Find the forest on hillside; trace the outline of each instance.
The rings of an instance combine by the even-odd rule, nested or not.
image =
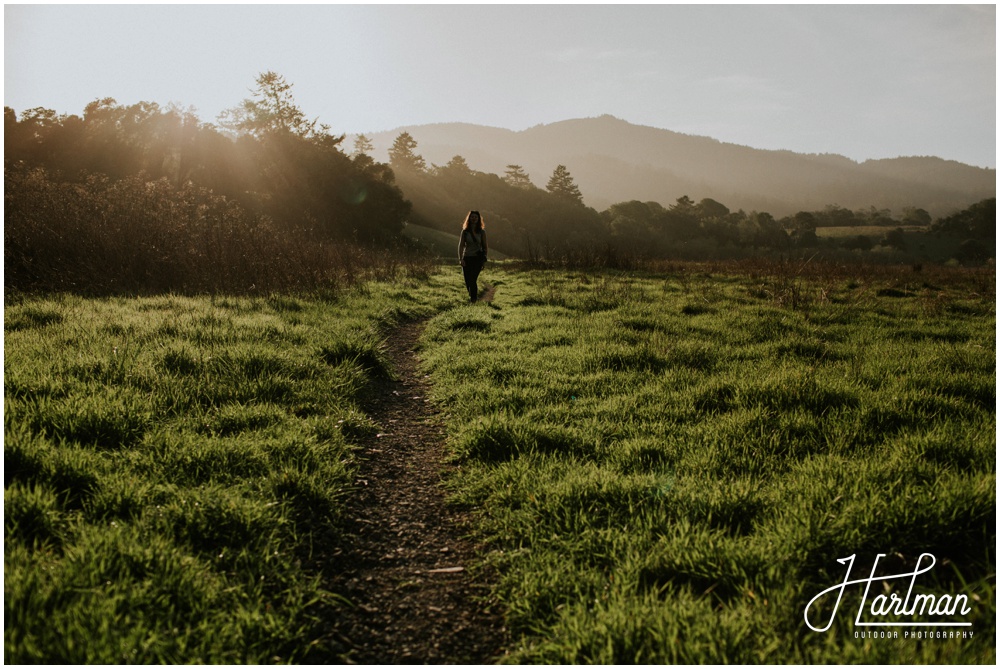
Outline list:
[[[516,131],[464,123],[443,123],[403,127],[370,135],[376,156],[385,157],[395,138],[404,130],[420,144],[422,156],[429,162],[445,164],[457,153],[476,169],[501,175],[509,163],[521,164],[540,188],[556,164],[566,165],[582,191],[585,203],[601,211],[618,202],[636,200],[669,203],[686,194],[697,200],[708,198],[725,203],[731,210],[766,211],[779,218],[836,204],[853,211],[872,207],[900,212],[907,207],[922,208],[935,217],[947,216],[996,194],[996,171],[930,156],[897,157],[858,162],[836,154],[805,154],[789,151],[765,150],[633,123],[607,115],[594,118],[569,119]]]
[[[533,259],[569,258],[577,262],[613,265],[650,258],[701,260],[743,258],[752,256],[811,257],[839,261],[977,263],[992,257],[995,244],[995,198],[985,199],[954,215],[934,220],[923,208],[905,207],[899,213],[871,207],[854,211],[833,204],[816,211],[803,211],[779,219],[764,211],[732,211],[724,204],[707,197],[696,201],[685,195],[668,204],[633,200],[614,204],[600,212],[583,204],[581,193],[565,166],[557,165],[544,190],[534,186],[520,165],[509,165],[503,176],[471,170],[460,155],[443,166],[425,166],[418,155],[416,159],[390,160],[399,183],[413,204],[412,222],[453,232],[471,202],[482,211],[491,228],[493,244],[508,255]],[[413,146],[412,138],[403,132],[404,145]]]
[[[79,115],[65,115],[40,107],[20,112],[5,106],[5,289],[9,291],[58,290],[99,293],[134,292],[263,292],[288,288],[324,288],[427,261],[427,255],[402,232],[408,223],[455,233],[469,208],[482,211],[494,248],[514,257],[607,266],[633,266],[644,259],[667,258],[690,260],[768,256],[892,262],[982,262],[992,257],[995,244],[995,198],[978,202],[956,215],[935,220],[922,208],[852,210],[835,205],[778,218],[765,211],[735,211],[711,198],[682,196],[672,203],[626,201],[599,211],[586,205],[579,187],[566,165],[555,165],[545,188],[539,188],[521,165],[509,164],[502,175],[473,170],[460,154],[440,166],[426,163],[414,138],[404,131],[395,138],[387,164],[374,160],[371,141],[360,135],[348,153],[343,136],[307,116],[296,104],[288,81],[274,72],[261,73],[250,96],[209,124],[191,110],[145,102],[125,106],[110,98],[96,99]]]

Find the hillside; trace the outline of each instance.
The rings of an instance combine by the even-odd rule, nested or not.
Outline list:
[[[910,157],[859,162],[837,155],[810,155],[784,151],[763,150],[631,123],[607,115],[595,118],[569,120],[516,131],[459,123],[446,123],[407,127],[368,135],[374,144],[376,160],[387,160],[388,149],[399,132],[408,131],[418,142],[417,152],[430,164],[445,165],[454,155],[462,155],[473,169],[502,175],[507,164],[522,164],[536,185],[543,187],[557,164],[566,164],[589,205],[601,210],[614,203],[633,199],[669,203],[684,195],[718,200],[732,209],[759,210],[782,216],[835,204],[852,209],[873,207],[897,211],[908,206],[924,208],[935,216],[947,215],[981,199],[995,196],[996,171],[932,157]]]

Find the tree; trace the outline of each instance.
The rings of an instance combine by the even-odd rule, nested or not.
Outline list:
[[[985,242],[990,246],[995,246],[996,232],[996,198],[989,198],[972,205],[966,209],[950,216],[935,221],[931,229],[932,233],[968,237]]]
[[[873,226],[881,226],[883,227],[895,225],[896,223],[891,216],[891,211],[887,209],[878,209],[871,205],[867,210],[863,209],[859,209],[855,214],[856,218],[863,224]]]
[[[51,144],[53,137],[57,137],[66,117],[60,116],[53,110],[40,107],[26,110],[21,113],[19,122],[13,109],[5,106],[5,157],[10,158],[26,158],[35,163],[44,163],[51,158],[52,149]]]
[[[395,140],[389,151],[390,164],[394,169],[413,172],[423,172],[426,168],[426,164],[423,158],[414,152],[417,147],[417,141],[407,132],[402,132]]]
[[[906,225],[929,226],[932,221],[931,215],[925,210],[921,208],[905,207],[902,211],[902,217],[901,222]]]
[[[218,117],[219,125],[240,134],[246,134],[259,138],[270,135],[281,134],[289,134],[312,140],[324,145],[335,146],[345,139],[343,135],[337,138],[329,134],[329,126],[318,123],[318,119],[309,121],[295,102],[291,92],[292,84],[288,83],[282,76],[272,71],[266,71],[256,78],[257,87],[251,90],[252,97],[244,99],[238,106],[224,111]]]
[[[669,206],[669,210],[678,214],[689,216],[696,216],[697,212],[695,203],[686,194],[676,199],[675,204]]]
[[[835,204],[831,205],[827,205],[822,212],[817,212],[816,218],[817,222],[817,227],[841,227],[856,226],[860,225],[860,221],[856,218],[854,212]]]
[[[357,169],[380,182],[386,184],[393,184],[395,179],[392,169],[386,164],[375,161],[371,154],[374,150],[374,145],[366,135],[362,134],[355,139],[354,148],[351,159]]]
[[[792,224],[794,229],[799,230],[815,230],[817,226],[817,218],[813,213],[805,211],[798,211],[792,218]]]
[[[703,220],[708,219],[723,219],[730,214],[729,208],[711,198],[704,198],[697,204],[697,211],[699,218]]]
[[[810,228],[797,228],[792,231],[789,236],[790,241],[797,247],[814,247],[819,245],[819,239],[816,233],[815,227]]]
[[[360,155],[365,155],[370,156],[374,150],[374,146],[370,139],[365,134],[361,134],[354,140],[354,150],[352,155],[356,157]]]
[[[449,161],[445,167],[446,170],[452,173],[467,174],[471,173],[471,170],[466,160],[460,155],[456,155]]]
[[[883,246],[887,246],[899,250],[905,250],[906,244],[905,234],[902,228],[898,227],[885,234],[881,242]]]
[[[956,251],[955,257],[960,261],[965,262],[976,262],[985,260],[991,256],[993,251],[993,247],[988,246],[981,241],[976,239],[967,239],[961,243]]]
[[[613,204],[601,214],[606,221],[608,229],[617,245],[627,248],[633,252],[641,249],[649,251],[653,229],[651,223],[655,215],[650,205],[656,203],[645,203],[635,200]]]
[[[565,165],[558,165],[555,169],[547,184],[546,189],[555,196],[582,206],[583,202],[582,195]]]
[[[700,231],[699,219],[697,207],[693,201],[686,195],[678,198],[675,203],[669,206],[666,212],[657,218],[656,226],[672,240],[683,241],[689,240],[698,236]]]
[[[524,170],[522,166],[514,164],[508,164],[505,173],[503,180],[510,185],[517,188],[534,188],[529,176]]]

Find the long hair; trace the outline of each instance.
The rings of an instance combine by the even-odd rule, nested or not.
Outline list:
[[[466,216],[462,226],[463,231],[470,229],[470,219],[474,213],[478,219],[478,224],[470,230],[476,233],[482,231],[485,227],[485,221],[479,211],[472,210]]]

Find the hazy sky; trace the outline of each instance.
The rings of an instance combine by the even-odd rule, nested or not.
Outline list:
[[[203,121],[214,121],[219,112],[247,97],[258,73],[271,69],[286,77],[302,110],[342,133],[373,132],[416,124],[459,121],[520,130],[538,124],[608,113],[631,122],[767,149],[837,153],[859,160],[907,155],[935,155],[980,166],[996,167],[996,5],[837,5],[833,6],[579,5],[296,5],[5,5],[4,103],[19,112],[37,105],[77,115],[93,99],[111,96],[124,105],[144,100],[193,106]]]

